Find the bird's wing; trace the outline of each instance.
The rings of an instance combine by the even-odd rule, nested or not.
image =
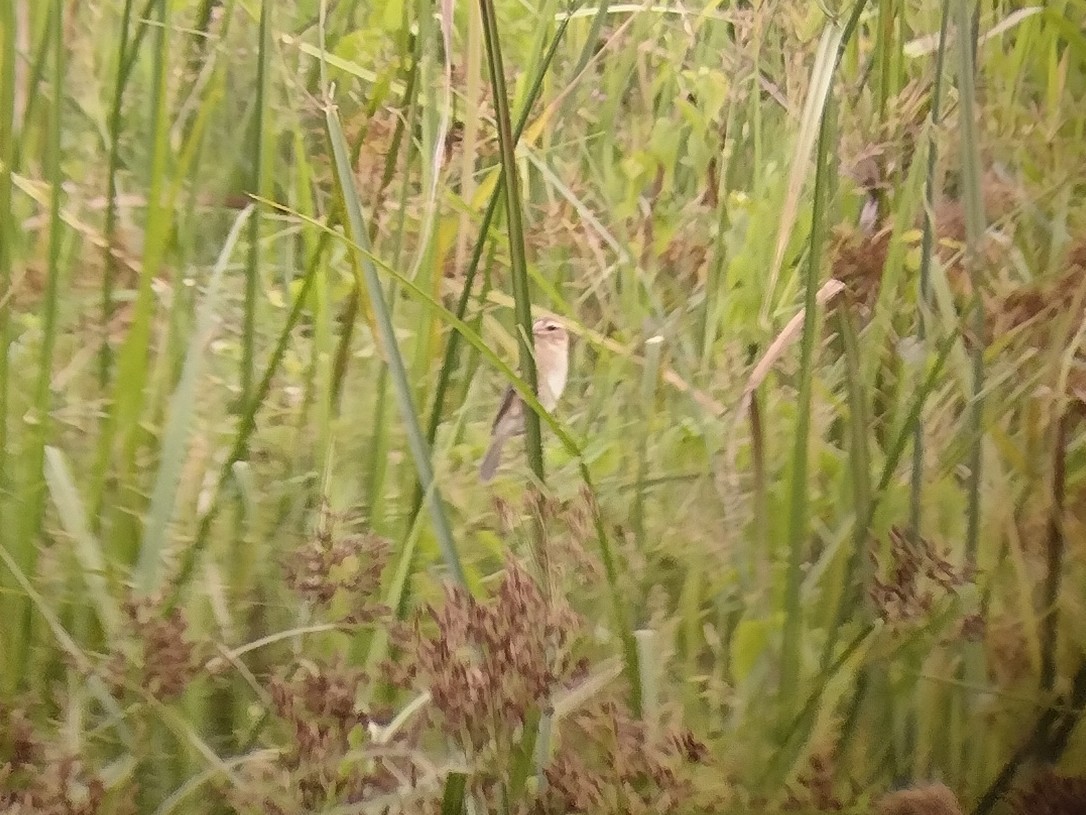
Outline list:
[[[510,385],[505,391],[501,402],[492,425],[492,432],[497,428],[499,423],[517,408],[514,403],[516,399],[516,392]]]

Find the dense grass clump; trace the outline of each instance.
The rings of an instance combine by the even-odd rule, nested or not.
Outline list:
[[[345,2],[244,0],[49,0],[0,4],[0,770],[0,813],[704,812],[1069,813],[1083,809],[1086,587],[1086,3],[937,2],[664,4]],[[554,316],[573,337],[569,383],[553,415],[536,401],[532,319]],[[531,409],[493,484],[477,478],[501,392],[510,383]]]

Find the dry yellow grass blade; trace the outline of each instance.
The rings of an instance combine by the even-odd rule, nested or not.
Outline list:
[[[801,309],[778,334],[751,373],[741,397],[738,415],[742,414],[749,405],[749,401],[753,393],[762,383],[774,365],[788,347],[797,337],[803,325],[805,317],[805,309]],[[818,306],[823,307],[839,295],[846,288],[842,282],[834,278],[830,278],[820,288],[816,295]]]

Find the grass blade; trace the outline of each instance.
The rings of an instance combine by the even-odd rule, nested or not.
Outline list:
[[[858,0],[846,26],[833,25],[824,33],[815,70],[817,81],[813,84],[805,111],[805,125],[814,126],[808,117],[819,117],[818,142],[816,153],[812,224],[805,289],[805,304],[801,350],[799,390],[795,442],[792,460],[788,534],[789,556],[784,592],[785,618],[782,645],[779,696],[786,711],[795,699],[799,679],[802,642],[802,621],[800,603],[801,568],[808,531],[808,452],[814,355],[821,256],[827,232],[826,215],[824,211],[833,129],[830,113],[833,102],[830,92],[834,72],[866,1]],[[794,170],[806,162],[802,139],[793,165]],[[778,245],[778,261],[784,246]]]
[[[491,78],[503,172],[508,235],[510,244],[511,269],[518,339],[520,347],[520,371],[534,393],[537,386],[537,374],[533,355],[531,297],[528,281],[526,255],[515,150],[516,142],[512,132],[494,0],[480,0],[489,70]],[[525,411],[525,443],[529,465],[539,482],[544,482],[541,436],[538,416],[532,411]]]
[[[118,587],[108,580],[108,565],[100,544],[91,531],[83,502],[79,494],[69,466],[62,452],[51,445],[45,452],[45,476],[53,502],[56,507],[61,523],[75,544],[74,552],[89,590],[99,621],[107,640],[112,641],[122,614],[113,596]]]
[[[809,172],[811,155],[821,137],[820,123],[825,121],[825,107],[829,103],[833,76],[839,56],[844,30],[841,26],[831,25],[825,31],[820,41],[812,73],[812,79],[806,100],[792,161],[786,197],[780,219],[780,223],[762,309],[763,317],[768,315],[785,253],[798,213],[800,198]],[[815,153],[816,169],[820,158],[820,154]]]
[[[365,286],[375,313],[381,343],[417,473],[424,490],[438,542],[447,565],[455,580],[466,588],[467,583],[443,506],[441,496],[434,479],[427,443],[422,433],[403,361],[396,341],[394,329],[377,271],[368,253],[369,241],[353,179],[353,169],[349,160],[347,147],[336,111],[330,105],[325,112],[327,132],[334,159],[339,190],[346,212],[350,232],[357,246],[364,251],[357,253],[356,270],[360,266]],[[361,289],[363,281],[358,279],[355,284]]]
[[[985,229],[985,221],[975,99],[974,37],[964,35],[972,30],[971,8],[967,0],[955,0],[955,21],[959,35],[957,39],[958,65],[958,90],[960,108],[962,163],[962,194],[965,213],[966,237],[965,263],[974,297],[970,306],[971,332],[976,341],[971,344],[970,354],[973,378],[968,420],[971,449],[969,460],[968,500],[966,542],[966,560],[971,565],[975,565],[980,533],[980,488],[982,473],[984,359],[980,338],[986,336],[984,307],[979,295],[980,290],[977,269],[980,245]]]
[[[37,375],[33,393],[33,429],[28,455],[27,481],[24,485],[16,545],[11,549],[15,562],[24,574],[34,575],[39,549],[38,537],[43,522],[46,488],[44,477],[45,453],[51,430],[53,360],[57,337],[57,327],[60,292],[62,222],[61,217],[62,176],[61,169],[61,138],[65,101],[58,92],[53,94],[46,133],[45,171],[50,184],[47,276],[42,305],[42,336]],[[9,688],[28,679],[23,670],[31,641],[31,607],[26,599],[13,594],[11,619],[15,625],[8,667]],[[65,72],[65,50],[63,40],[63,3],[54,0],[44,41],[51,57],[54,78],[58,85]]]
[[[153,136],[144,250],[131,326],[118,355],[116,380],[111,408],[101,427],[95,471],[99,479],[91,499],[95,519],[102,516],[109,473],[122,485],[132,485],[136,454],[142,435],[139,419],[145,403],[150,364],[150,348],[155,305],[152,284],[164,262],[173,215],[166,202],[170,156],[168,111],[167,107],[171,1],[163,0],[157,9],[153,91],[151,106]],[[138,494],[125,490],[112,504],[107,532],[123,550],[121,556],[125,562],[132,562],[136,555],[135,537],[127,533],[136,522]]]
[[[944,0],[936,61],[930,118],[929,138],[927,146],[927,175],[925,181],[925,204],[919,275],[919,282],[917,338],[923,344],[927,338],[928,319],[932,309],[931,270],[934,235],[933,215],[935,202],[936,170],[938,153],[935,135],[941,122],[942,112],[943,72],[949,16],[949,0]],[[914,426],[910,516],[911,542],[915,545],[920,536],[921,518],[921,499],[924,453],[924,428],[921,420],[923,405]]]
[[[251,125],[251,135],[249,147],[252,163],[250,182],[251,191],[262,197],[267,197],[271,167],[271,152],[265,148],[268,112],[268,88],[269,2],[262,0],[260,12],[255,105]],[[242,334],[242,351],[240,385],[243,405],[249,398],[253,383],[254,367],[257,294],[260,278],[260,262],[261,214],[259,208],[252,213],[249,225],[249,252],[245,275],[245,298]]]
[[[220,284],[242,228],[254,214],[254,206],[249,206],[239,214],[229,233],[212,272],[205,295],[197,316],[196,329],[190,341],[180,379],[171,399],[163,436],[161,457],[146,518],[138,559],[133,577],[137,595],[151,595],[160,588],[160,568],[167,545],[167,531],[174,512],[176,495],[181,476],[191,424],[196,410],[199,382],[206,352],[210,342],[219,301]]]
[[[113,318],[114,306],[114,291],[117,263],[115,252],[115,239],[118,215],[117,201],[118,173],[120,166],[120,141],[124,92],[130,73],[122,69],[126,62],[129,45],[133,0],[125,0],[120,27],[120,35],[117,46],[117,66],[108,122],[109,144],[109,154],[107,170],[107,195],[104,234],[106,246],[103,252],[104,264],[102,280],[101,307],[101,323],[108,326]],[[99,363],[99,385],[104,388],[108,385],[113,359],[112,350],[107,336],[103,337]]]
[[[16,22],[13,3],[5,3],[0,10],[0,212],[12,213],[15,104]],[[11,488],[7,463],[8,449],[9,339],[10,319],[13,308],[10,295],[13,276],[13,247],[16,231],[13,217],[0,219],[0,496],[8,494]],[[0,497],[0,527],[5,522],[5,500]]]
[[[441,805],[441,815],[462,815],[464,809],[467,774],[459,772],[450,772],[446,779]]]

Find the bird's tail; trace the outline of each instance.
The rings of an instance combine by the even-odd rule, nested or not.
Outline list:
[[[496,433],[491,442],[480,466],[480,480],[484,483],[488,482],[492,479],[496,472],[500,463],[503,445],[506,440],[504,434]]]

